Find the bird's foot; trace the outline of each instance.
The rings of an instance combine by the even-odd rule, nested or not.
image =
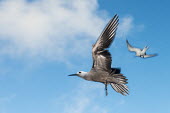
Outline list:
[[[106,97],[108,95],[107,86],[107,81],[106,79],[105,87]]]

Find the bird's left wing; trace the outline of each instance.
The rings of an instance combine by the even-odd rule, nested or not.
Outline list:
[[[130,44],[128,41],[129,40],[126,40],[127,46],[129,51],[138,53],[142,50],[138,48],[136,48],[131,45]]]
[[[117,15],[115,15],[109,22],[106,26],[101,34],[94,45],[93,46],[92,50],[93,62],[93,68],[102,69],[106,70],[111,69],[111,55],[109,51],[105,49],[109,48],[115,37],[118,24],[118,22],[119,20]]]

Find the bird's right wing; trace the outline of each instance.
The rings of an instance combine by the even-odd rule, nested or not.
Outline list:
[[[92,52],[93,60],[93,64],[92,68],[94,68],[104,70],[102,69],[107,70],[111,70],[111,63],[112,61],[110,52],[107,50],[105,49],[109,48],[109,47],[112,43],[115,37],[118,24],[118,20],[119,20],[117,15],[115,15],[109,22],[106,26],[101,34],[94,45],[93,44]]]
[[[144,58],[148,58],[152,57],[157,56],[157,54],[153,54],[151,55],[144,55]]]
[[[133,52],[137,52],[136,53],[140,51],[142,51],[138,48],[136,48],[130,45],[128,41],[129,40],[126,40],[127,46],[129,51]]]
[[[145,46],[143,50],[141,52],[142,54],[146,53],[146,51],[150,48],[147,46]]]

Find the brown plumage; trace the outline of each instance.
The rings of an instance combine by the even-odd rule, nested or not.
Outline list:
[[[81,71],[71,75],[71,76],[75,75],[90,81],[100,82],[105,84],[106,95],[108,94],[107,91],[107,85],[110,84],[115,91],[122,94],[123,95],[127,95],[129,90],[127,86],[124,84],[127,84],[128,83],[126,77],[122,75],[124,74],[119,73],[122,71],[118,68],[112,68],[111,66],[112,62],[112,58],[110,53],[107,49],[109,48],[113,41],[116,35],[116,33],[117,27],[119,23],[118,22],[119,20],[117,15],[115,15],[109,22],[106,26],[101,34],[94,45],[92,47],[92,51],[93,63],[92,68],[89,72],[85,72]]]

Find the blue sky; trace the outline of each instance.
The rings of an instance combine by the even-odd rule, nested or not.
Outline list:
[[[150,0],[146,1],[126,0],[121,0],[117,1],[113,0],[72,0],[68,1],[64,0],[1,0],[0,3],[0,113],[96,113],[152,113],[170,113],[170,101],[169,97],[170,93],[170,85],[169,81],[170,77],[170,62],[168,59],[170,56],[169,50],[170,46],[169,24],[170,16],[168,12],[170,10],[169,1]],[[67,75],[80,71],[89,71],[92,65],[91,50],[91,46],[100,34],[106,24],[115,14],[118,14],[120,19],[116,38],[109,50],[112,54],[112,67],[121,67],[123,73],[129,80],[130,96],[123,96],[115,92],[111,87],[108,88],[109,94],[106,98],[103,84],[99,83],[86,81],[77,77],[68,77]],[[157,57],[147,59],[135,58],[133,53],[128,52],[125,41],[127,38],[133,46],[142,48],[147,45],[150,46],[148,53],[159,53]]]

